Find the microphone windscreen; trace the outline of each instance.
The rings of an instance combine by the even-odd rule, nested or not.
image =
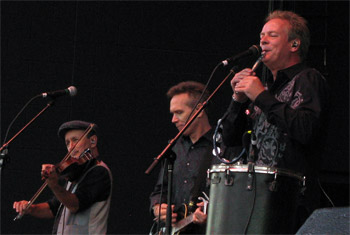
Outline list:
[[[75,86],[71,86],[67,88],[68,90],[69,95],[71,96],[75,96],[77,93],[77,88]]]

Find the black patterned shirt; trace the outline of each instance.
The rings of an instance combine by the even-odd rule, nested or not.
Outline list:
[[[255,155],[250,157],[256,159],[256,165],[283,168],[313,176],[317,174],[321,161],[321,155],[325,141],[328,120],[329,98],[329,89],[325,79],[316,69],[308,68],[303,64],[298,64],[278,72],[275,82],[270,73],[267,79],[267,84],[264,91],[257,97],[254,103],[249,103],[241,104],[237,102],[232,102],[228,111],[228,117],[223,123],[224,128],[223,135],[225,144],[229,146],[233,146],[238,144],[243,132],[248,129],[252,129],[257,139],[256,147],[254,153],[252,146],[250,153]],[[247,109],[249,114],[244,114]]]

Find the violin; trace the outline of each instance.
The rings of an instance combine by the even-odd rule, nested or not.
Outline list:
[[[90,149],[86,149],[79,157],[80,158],[75,158],[71,157],[69,158],[65,161],[55,166],[55,168],[58,173],[63,175],[70,171],[70,169],[74,166],[78,165],[78,166],[82,165],[91,160],[94,158],[91,153],[91,151]]]
[[[77,165],[81,165],[92,159],[93,159],[90,149],[86,149],[79,157],[80,158],[75,158],[71,157],[71,154],[82,139],[85,138],[92,131],[95,124],[90,124],[88,128],[85,130],[83,134],[76,143],[73,147],[67,154],[60,163],[56,165],[56,169],[62,176],[62,174],[66,174],[70,169],[72,167]],[[25,213],[25,212],[34,202],[46,187],[48,184],[45,180],[45,182],[28,202],[27,206],[26,207],[23,211],[22,215],[18,213],[18,214],[14,219],[14,221],[18,219],[21,219]]]
[[[67,176],[71,173],[78,170],[78,168],[94,158],[91,153],[91,149],[87,149],[77,158],[71,157],[69,158],[65,161],[55,165],[54,168],[59,175],[63,176]],[[49,176],[49,172],[45,170],[44,171],[45,165],[44,163],[42,171],[42,180],[46,180]],[[69,181],[72,181],[73,179],[68,177]]]

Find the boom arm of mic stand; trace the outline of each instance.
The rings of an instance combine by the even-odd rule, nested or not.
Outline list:
[[[45,111],[50,107],[52,106],[54,101],[52,99],[35,117],[31,120],[19,131],[7,142],[0,148],[0,152],[6,147],[20,134],[32,123]]]
[[[186,124],[182,130],[174,137],[160,154],[155,158],[153,162],[145,172],[145,174],[149,175],[154,168],[158,163],[167,153],[175,144],[177,141],[187,129],[199,114],[206,106],[211,99],[217,92],[219,90],[229,77],[236,73],[235,72],[233,68],[232,68],[229,73],[224,79],[212,93],[202,105],[194,114]]]

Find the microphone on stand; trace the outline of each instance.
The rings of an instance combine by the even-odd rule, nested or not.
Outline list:
[[[71,86],[63,90],[59,90],[50,92],[45,92],[40,95],[43,98],[52,97],[50,98],[55,98],[66,95],[73,96],[75,96],[77,93],[77,88],[75,86]]]
[[[249,49],[245,51],[233,56],[228,58],[220,63],[224,64],[222,65],[224,66],[228,65],[229,62],[234,62],[246,57],[253,56],[258,56],[261,52],[262,50],[260,46],[258,45],[252,45]]]

